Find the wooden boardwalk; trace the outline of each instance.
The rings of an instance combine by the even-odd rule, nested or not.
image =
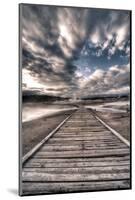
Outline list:
[[[23,164],[22,179],[22,192],[24,195],[29,194],[56,193],[84,191],[109,190],[109,189],[130,188],[130,151],[129,146],[122,141],[107,128],[89,111],[86,109],[82,108],[75,111],[72,115],[42,146]]]

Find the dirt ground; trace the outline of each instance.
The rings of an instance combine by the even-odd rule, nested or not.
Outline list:
[[[69,115],[74,111],[67,111],[65,112],[60,113],[62,114],[53,115],[55,116],[45,117],[39,118],[31,121],[25,122],[22,125],[22,151],[24,156],[28,151],[29,151],[45,137],[55,128]]]
[[[113,113],[109,112],[111,113],[100,112],[98,111],[96,112],[99,117],[114,129],[118,132],[124,137],[128,140],[130,141],[130,114],[129,112],[125,113]]]

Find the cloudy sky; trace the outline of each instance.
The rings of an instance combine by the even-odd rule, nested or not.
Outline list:
[[[48,6],[30,5],[22,5],[22,15],[21,19],[22,27],[22,72],[23,92],[39,94],[53,95],[67,97],[84,97],[97,94],[116,94],[129,93],[130,75],[130,11],[123,11],[96,9],[68,8]]]

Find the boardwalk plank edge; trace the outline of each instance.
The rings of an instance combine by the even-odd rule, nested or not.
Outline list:
[[[83,191],[94,191],[106,189],[107,190],[111,189],[130,188],[130,182],[127,178],[127,180],[108,181],[103,181],[97,182],[99,181],[89,182],[76,182],[72,183],[68,182],[55,182],[49,183],[51,182],[45,183],[46,182],[41,183],[35,182],[24,182],[23,185],[23,193],[26,194],[37,194],[37,191],[39,194],[48,193],[55,193],[66,192]]]
[[[98,180],[102,181],[103,180],[111,180],[124,179],[128,179],[130,178],[130,174],[125,172],[123,173],[112,173],[114,172],[110,173],[112,174],[108,173],[93,174],[87,173],[75,173],[77,174],[72,173],[68,173],[68,177],[67,174],[67,173],[56,174],[44,172],[23,172],[23,181],[42,181],[68,181],[81,181],[86,180],[84,181]]]

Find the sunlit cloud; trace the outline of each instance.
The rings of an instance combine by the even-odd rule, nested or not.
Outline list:
[[[31,75],[29,70],[25,69],[23,69],[22,71],[22,75],[23,81],[22,79],[23,84],[27,87],[25,88],[45,88],[45,85],[39,83],[36,77],[34,77]]]

